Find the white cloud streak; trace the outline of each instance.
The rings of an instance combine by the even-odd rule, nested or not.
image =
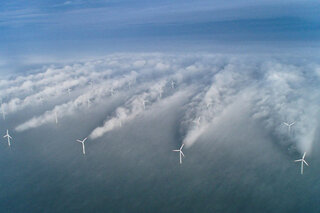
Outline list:
[[[292,63],[288,60],[274,59],[263,57],[258,58],[223,55],[195,54],[182,55],[158,54],[118,54],[110,55],[103,59],[70,65],[59,68],[52,67],[41,72],[11,79],[0,81],[1,96],[3,100],[1,107],[9,114],[40,104],[40,97],[52,98],[52,102],[56,104],[44,113],[34,117],[21,124],[17,125],[16,130],[23,131],[43,125],[54,121],[55,111],[60,117],[76,115],[79,110],[87,110],[89,104],[98,105],[103,103],[103,99],[118,91],[123,94],[123,105],[118,106],[115,111],[106,113],[112,117],[107,117],[103,125],[94,128],[90,134],[90,139],[96,139],[134,119],[146,110],[151,110],[154,104],[180,91],[188,89],[192,97],[189,102],[181,109],[184,114],[179,126],[183,137],[181,142],[189,147],[208,131],[213,131],[212,123],[223,122],[218,118],[224,113],[229,113],[245,100],[245,106],[249,108],[249,118],[258,121],[270,134],[274,135],[281,145],[291,146],[302,152],[311,150],[318,125],[318,109],[320,92],[316,89],[320,83],[319,66],[316,62],[303,61]],[[282,123],[297,121],[290,136]],[[68,88],[72,88],[72,96],[66,101]],[[172,89],[171,80],[176,84]],[[200,118],[200,122],[193,122]],[[89,82],[93,82],[91,87]]]

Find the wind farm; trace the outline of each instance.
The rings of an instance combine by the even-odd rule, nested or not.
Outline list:
[[[320,23],[319,14],[320,2],[299,0],[291,1],[230,1],[212,0],[195,1],[89,0],[51,0],[47,1],[3,1],[0,5],[0,130],[2,134],[0,141],[0,213],[68,213],[72,212],[153,213],[319,213],[320,178],[320,62],[319,57]]]

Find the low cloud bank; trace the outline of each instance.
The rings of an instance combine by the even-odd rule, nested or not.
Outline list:
[[[93,129],[90,134],[91,139],[101,137],[108,132],[120,127],[126,123],[133,120],[145,110],[153,110],[153,105],[182,91],[190,91],[190,98],[188,103],[181,107],[181,111],[184,115],[180,123],[180,130],[182,137],[182,142],[188,147],[198,141],[200,137],[208,131],[212,131],[212,123],[219,122],[219,117],[230,110],[237,108],[237,104],[246,103],[249,118],[257,121],[281,143],[294,148],[302,152],[311,150],[318,126],[318,116],[320,72],[320,65],[313,61],[303,60],[298,62],[288,59],[274,58],[263,56],[259,57],[228,55],[191,54],[122,54],[110,55],[103,59],[82,63],[75,64],[59,68],[51,67],[38,73],[7,80],[0,80],[1,99],[1,113],[13,114],[28,107],[36,106],[46,99],[57,101],[62,95],[65,99],[71,92],[69,99],[47,109],[45,113],[34,116],[16,127],[16,131],[24,131],[55,121],[55,114],[62,117],[76,115],[79,110],[88,110],[92,104],[97,105],[104,104],[103,100],[107,99],[119,92],[123,94],[123,105],[118,106],[115,111],[108,112],[104,123]],[[284,122],[289,123],[295,122],[290,131]]]

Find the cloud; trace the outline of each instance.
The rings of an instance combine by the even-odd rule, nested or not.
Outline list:
[[[120,127],[127,122],[133,119],[150,107],[155,103],[160,100],[163,92],[163,88],[166,84],[165,80],[156,83],[148,89],[148,92],[144,92],[140,94],[136,95],[126,102],[125,105],[117,108],[115,115],[111,118],[105,121],[103,125],[94,129],[89,136],[92,140],[102,136],[106,133],[113,130],[115,128]]]
[[[125,86],[136,78],[136,74],[137,73],[133,72],[128,75],[122,77],[118,79],[107,80],[101,84],[95,85],[87,92],[79,96],[75,99],[63,104],[54,106],[54,109],[47,111],[42,115],[33,118],[17,126],[16,129],[18,131],[24,131],[33,128],[38,127],[44,124],[50,123],[55,121],[55,113],[58,115],[63,117],[74,114],[81,109],[89,108],[92,103],[97,103],[101,102],[103,98],[112,95],[115,90],[120,89]]]
[[[121,100],[116,107],[102,115],[105,119],[102,125],[97,120],[97,127],[90,130],[90,139],[95,139],[116,128],[120,128],[128,122],[132,122],[146,110],[151,113],[155,104],[171,98],[183,91],[188,91],[189,101],[181,107],[181,116],[179,124],[181,143],[185,143],[186,147],[190,147],[210,131],[214,131],[215,125],[226,126],[225,122],[233,123],[220,118],[226,114],[233,114],[235,121],[238,116],[244,116],[258,123],[263,130],[273,137],[277,144],[300,151],[311,151],[318,127],[318,109],[320,93],[316,89],[320,81],[319,66],[315,61],[301,60],[293,62],[286,58],[279,58],[262,56],[258,57],[231,55],[197,54],[163,54],[159,53],[147,54],[118,53],[106,56],[102,59],[68,65],[60,67],[50,67],[32,74],[0,81],[1,92],[3,99],[2,108],[9,113],[13,114],[28,107],[37,106],[40,102],[39,97],[47,98],[51,104],[44,104],[45,111],[16,126],[16,131],[24,131],[54,122],[56,113],[61,117],[76,116],[82,111],[88,111],[90,107],[103,105],[112,95],[119,94]],[[283,122],[296,122],[289,135]],[[239,108],[246,108],[241,115],[236,113]],[[67,91],[68,87],[73,90],[69,98]],[[233,134],[226,130],[225,134]]]

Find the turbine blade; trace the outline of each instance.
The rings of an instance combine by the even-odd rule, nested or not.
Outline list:
[[[302,159],[304,159],[306,154],[306,152],[304,152]]]
[[[308,166],[309,166],[307,162],[304,160],[302,161]]]
[[[80,140],[75,140],[78,142],[82,143],[82,141]]]
[[[184,158],[185,157],[184,153],[181,151],[180,150],[181,156],[182,154]]]
[[[180,152],[180,150],[171,150],[175,152]]]
[[[182,147],[181,145],[180,150],[184,147],[184,144],[182,144]]]
[[[295,162],[299,162],[303,160],[301,159],[297,160],[293,161]]]

